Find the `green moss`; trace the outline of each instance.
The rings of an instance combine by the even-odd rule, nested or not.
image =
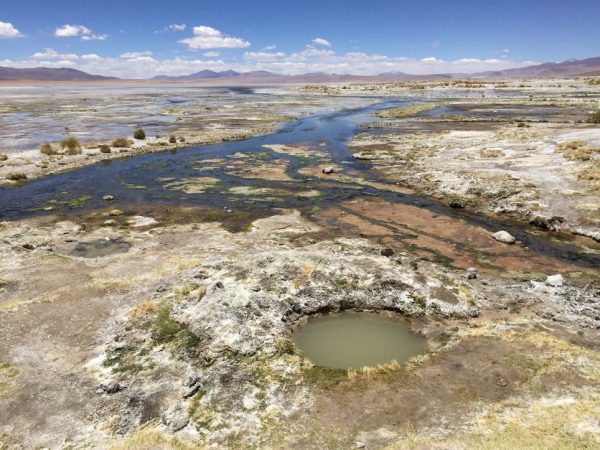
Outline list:
[[[50,200],[49,203],[52,204],[41,209],[48,210],[52,209],[52,205],[58,205],[67,206],[72,209],[83,207],[93,196],[87,195],[82,195],[82,196],[61,200],[55,198]],[[61,193],[61,197],[65,195]]]
[[[159,343],[167,343],[172,341],[182,329],[181,325],[170,317],[171,308],[167,304],[158,310],[152,324],[151,331],[153,340]]]

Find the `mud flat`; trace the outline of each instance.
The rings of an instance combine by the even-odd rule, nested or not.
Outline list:
[[[535,82],[526,89],[505,92],[501,89],[481,89],[485,98],[473,99],[456,92],[456,97],[439,102],[418,102],[413,106],[386,110],[375,115],[379,120],[364,126],[365,131],[357,135],[350,145],[356,159],[368,162],[386,179],[437,199],[451,206],[489,214],[507,216],[549,230],[564,230],[600,241],[600,205],[598,169],[600,162],[600,125],[592,119],[599,107],[597,86],[582,85],[562,87],[535,86]]]
[[[49,176],[0,190],[0,448],[415,448],[594,448],[600,445],[600,339],[600,244],[589,238],[545,229],[481,209],[451,206],[417,183],[404,183],[392,166],[404,167],[386,140],[367,150],[356,143],[376,138],[400,140],[397,120],[424,128],[423,137],[435,138],[426,127],[441,121],[434,107],[394,115],[390,130],[375,134],[376,115],[390,109],[411,106],[416,99],[401,98],[346,111],[301,118],[267,136],[129,158]],[[420,346],[407,361],[395,362],[385,355],[381,364],[340,369],[313,363],[294,342],[294,336],[309,320],[337,314],[373,314],[401,321]],[[513,235],[512,245],[493,238],[499,230]],[[375,159],[354,159],[360,151],[375,155]],[[587,124],[567,125],[594,130]],[[347,143],[359,133],[350,150]]]

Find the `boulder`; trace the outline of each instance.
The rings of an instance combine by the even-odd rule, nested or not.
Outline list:
[[[516,242],[516,238],[509,233],[503,230],[497,232],[492,235],[494,239],[500,242],[507,244],[513,244]]]
[[[561,274],[555,274],[557,275],[548,276],[545,281],[546,286],[556,287],[560,287],[564,285],[565,281]]]

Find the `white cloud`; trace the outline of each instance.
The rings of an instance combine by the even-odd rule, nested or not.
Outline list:
[[[32,55],[34,59],[54,59],[71,60],[75,60],[79,58],[77,54],[61,54],[53,49],[51,48],[46,48],[44,52],[38,52]]]
[[[54,36],[59,38],[72,37],[81,37],[81,40],[85,41],[96,40],[106,40],[109,35],[103,34],[99,35],[95,34],[88,28],[82,25],[71,25],[67,24],[62,26],[55,29]]]
[[[23,35],[19,30],[12,25],[12,23],[0,21],[0,39],[6,39],[22,37]]]
[[[81,55],[81,59],[85,61],[97,61],[102,59],[99,55],[95,54],[83,54],[85,55]]]
[[[271,51],[276,49],[277,47],[277,45],[267,45],[269,46],[265,46],[262,50],[263,51]]]
[[[170,32],[183,31],[187,28],[186,24],[182,23],[183,24],[171,24],[167,26],[160,30],[156,30],[155,33],[161,33]]]
[[[203,53],[203,56],[210,57],[216,57],[220,56],[220,52],[218,51],[208,51]]]
[[[312,40],[313,45],[314,44],[322,46],[331,47],[331,43],[327,40],[323,38],[318,37]]]
[[[336,53],[330,49],[317,48],[311,46],[294,53],[260,51],[256,52],[245,52],[241,57],[224,62],[211,51],[206,51],[201,58],[178,57],[167,59],[156,59],[150,51],[128,51],[117,57],[105,57],[94,54],[75,55],[71,54],[62,54],[52,49],[37,53],[31,59],[18,61],[10,60],[0,61],[0,66],[19,67],[73,67],[89,73],[127,78],[148,78],[163,74],[175,76],[188,74],[207,69],[218,71],[231,69],[242,72],[260,70],[289,75],[317,72],[340,74],[373,75],[388,72],[401,72],[418,75],[448,73],[469,73],[520,67],[535,64],[535,61],[512,61],[505,59],[488,59],[468,58],[446,61],[432,56],[427,58],[394,57],[380,54],[371,54],[360,52]]]
[[[243,56],[244,60],[257,61],[271,61],[285,56],[285,53],[281,52],[245,52]]]
[[[207,26],[197,26],[193,28],[193,36],[190,38],[183,39],[177,42],[186,44],[190,50],[224,48],[244,48],[250,46],[249,42],[241,38],[227,36],[217,29]]]
[[[142,52],[127,52],[120,55],[121,58],[128,59],[134,59],[144,57],[150,57],[154,54],[150,51],[144,51]]]

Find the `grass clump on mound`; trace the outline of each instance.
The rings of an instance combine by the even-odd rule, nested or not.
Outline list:
[[[111,153],[111,147],[107,145],[101,145],[99,148],[101,153]]]
[[[60,142],[60,145],[66,154],[71,155],[77,155],[82,153],[81,144],[75,137],[70,137]]]
[[[50,156],[51,155],[56,155],[58,154],[58,150],[54,148],[51,144],[47,143],[45,143],[40,145],[39,150],[42,154]]]
[[[129,148],[131,145],[131,141],[125,138],[117,138],[119,139],[115,139],[112,144],[112,147],[119,148]]]
[[[133,137],[138,140],[142,140],[146,139],[146,136],[144,130],[140,128],[141,129],[138,129],[134,132]]]

